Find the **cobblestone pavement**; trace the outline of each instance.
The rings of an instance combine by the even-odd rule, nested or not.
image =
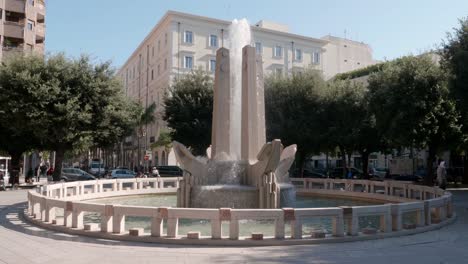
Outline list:
[[[71,235],[45,230],[31,225],[23,221],[22,212],[26,205],[26,190],[0,192],[0,263],[97,263],[102,264],[137,263],[288,263],[383,263],[402,264],[406,263],[441,264],[468,264],[468,190],[461,190],[453,191],[455,208],[457,215],[457,219],[455,223],[439,230],[410,236],[358,242],[314,245],[263,247],[223,247],[181,246],[112,241]]]

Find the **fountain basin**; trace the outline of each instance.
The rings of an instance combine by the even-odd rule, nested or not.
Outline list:
[[[220,208],[224,207],[237,208],[258,208],[258,189],[252,186],[238,185],[201,185],[193,187],[191,193],[191,207],[196,208]]]

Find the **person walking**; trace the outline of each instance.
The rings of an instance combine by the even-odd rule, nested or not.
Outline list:
[[[441,160],[440,159],[439,165],[437,169],[437,183],[440,188],[444,190],[446,189],[447,180],[446,175],[445,161]]]

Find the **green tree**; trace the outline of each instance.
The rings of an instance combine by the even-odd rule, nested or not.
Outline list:
[[[134,132],[135,137],[136,135],[137,141],[137,158],[139,163],[141,160],[141,154],[140,150],[141,140],[140,140],[147,132],[147,126],[150,124],[154,123],[156,120],[155,114],[157,106],[153,101],[147,108],[139,107],[137,110],[136,124],[136,128]]]
[[[461,115],[460,121],[462,125],[463,134],[468,136],[468,18],[460,19],[460,28],[455,28],[453,33],[449,33],[447,39],[442,45],[441,53],[442,57],[441,64],[448,72],[449,76],[449,87],[452,98],[455,100],[457,108]],[[462,147],[465,153],[464,158],[464,173],[463,182],[468,184],[468,146],[465,141]]]
[[[325,143],[329,151],[332,151],[338,147],[342,160],[343,167],[347,167],[347,153],[349,158],[356,148],[357,132],[357,128],[363,121],[365,113],[365,109],[363,104],[364,92],[362,85],[348,80],[336,80],[328,83],[326,94],[324,98],[324,106],[327,119],[325,124],[326,128],[325,132],[326,138]],[[344,169],[342,173],[346,173]]]
[[[21,56],[12,58],[0,67],[0,102],[1,114],[0,121],[8,125],[10,130],[22,135],[28,134],[31,139],[30,149],[56,150],[56,159],[54,175],[54,180],[60,179],[63,158],[66,152],[88,145],[108,145],[119,139],[134,126],[136,116],[134,104],[127,103],[121,92],[121,85],[115,78],[109,63],[105,63],[94,65],[87,56],[83,56],[77,59],[68,59],[62,53],[44,58],[31,56]]]
[[[281,139],[284,145],[297,144],[298,148],[296,156],[296,163],[302,173],[307,155],[321,152],[324,148],[324,139],[322,131],[324,130],[325,114],[322,103],[322,96],[325,87],[325,83],[321,76],[316,72],[312,71],[307,71],[300,74],[296,74],[289,77],[279,77],[271,76],[265,80],[265,112],[267,136],[267,140],[271,140],[276,138]]]
[[[382,71],[372,74],[369,79],[369,87],[372,111],[376,114],[377,127],[382,133],[383,137],[390,142],[392,147],[414,147],[428,150],[426,184],[432,184],[433,174],[433,166],[436,155],[439,151],[449,148],[448,144],[460,135],[460,127],[457,123],[458,117],[454,103],[449,97],[449,93],[446,83],[446,74],[429,57],[424,56],[420,57],[404,57],[384,65]]]
[[[171,130],[171,138],[180,142],[191,148],[195,155],[206,155],[206,150],[211,143],[212,116],[213,106],[213,82],[211,77],[202,71],[199,70],[185,75],[179,79],[175,79],[173,84],[170,88],[164,99],[165,109],[164,119]]]
[[[172,141],[171,132],[167,130],[163,129],[162,129],[159,136],[157,141],[152,144],[151,147],[154,148],[164,147],[164,149],[170,149],[172,146]]]

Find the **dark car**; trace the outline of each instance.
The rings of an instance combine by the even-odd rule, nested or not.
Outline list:
[[[416,175],[416,174],[414,175],[395,175],[392,177],[394,180],[401,181],[405,181],[422,182],[424,178],[424,177],[420,175]]]
[[[308,169],[304,169],[302,174],[302,178],[327,178],[326,172],[325,174],[322,170]],[[300,168],[296,168],[291,174],[290,172],[290,177],[295,178],[301,178]]]
[[[182,177],[183,175],[183,171],[180,167],[176,166],[156,166],[157,169],[159,173],[160,177]]]
[[[72,168],[63,168],[62,171],[61,180],[66,181],[80,181],[91,180],[95,180],[96,178],[88,173],[80,169]]]
[[[330,178],[343,178],[344,174],[346,179],[348,176],[348,168],[338,167],[332,169],[329,174],[330,176]],[[350,168],[351,174],[351,178],[355,179],[359,179],[363,177],[363,172],[356,168],[352,167]]]

